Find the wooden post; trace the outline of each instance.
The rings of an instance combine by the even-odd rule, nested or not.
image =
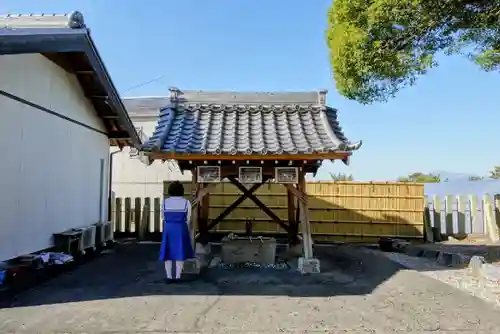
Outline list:
[[[149,231],[149,226],[150,216],[149,218],[150,210],[150,199],[149,197],[144,199],[144,202],[142,214],[140,218],[140,222],[138,232],[137,230],[139,240],[144,240],[146,235]]]
[[[154,215],[153,222],[154,220],[153,227],[153,232],[156,233],[161,233],[162,231],[161,212],[161,201],[159,197],[155,197],[154,200]]]
[[[303,170],[300,170],[299,175],[299,189],[303,194],[305,201],[299,201],[300,213],[300,217],[302,230],[304,253],[304,259],[313,259],[312,241],[312,237],[309,218],[308,210],[308,206],[307,193],[305,179]]]
[[[203,197],[200,202],[200,216],[198,222],[198,232],[200,236],[200,241],[202,244],[206,244],[207,240],[208,227],[209,211],[209,199],[210,197],[208,193],[203,196]],[[205,184],[204,189],[209,187],[209,184]]]
[[[117,233],[122,232],[122,198],[116,198],[115,209],[115,214],[114,229],[114,233]]]
[[[298,226],[298,225],[295,214],[296,214],[296,200],[294,195],[291,191],[287,189],[288,223],[290,229],[288,233],[289,241],[290,244],[294,244],[297,242]]]
[[[130,233],[131,231],[131,217],[132,213],[131,206],[131,199],[130,197],[126,197],[124,203],[125,201],[124,216],[124,226],[125,224],[124,232],[126,233]]]
[[[198,193],[199,185],[197,181],[197,173],[196,169],[192,170],[192,171],[191,200],[192,203],[195,202],[191,209],[191,216],[190,229],[192,244],[194,248],[195,246],[195,232],[198,222],[198,211],[199,207],[197,199]]]
[[[141,223],[142,211],[141,198],[137,197],[136,197],[134,201],[134,215],[133,213],[134,221],[134,231],[137,237],[140,238],[140,231],[142,228]]]

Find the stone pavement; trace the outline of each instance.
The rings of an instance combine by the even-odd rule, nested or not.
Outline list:
[[[415,333],[498,333],[500,318],[494,306],[450,286],[414,271],[409,271],[379,253],[348,246],[318,247],[315,252],[322,262],[322,274],[302,277],[291,269],[238,269],[228,270],[218,267],[212,268],[199,281],[176,286],[163,284],[163,265],[156,261],[158,246],[153,244],[135,244],[119,246],[114,254],[106,255],[23,294],[0,309],[0,333],[225,333],[305,333],[309,332],[390,333],[396,332]]]

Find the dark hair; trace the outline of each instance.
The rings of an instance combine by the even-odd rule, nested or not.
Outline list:
[[[168,188],[168,194],[169,196],[180,197],[184,196],[184,189],[183,184],[178,181],[174,181],[176,182],[171,183]]]

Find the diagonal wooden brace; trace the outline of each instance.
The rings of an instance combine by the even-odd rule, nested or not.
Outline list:
[[[202,188],[198,189],[195,195],[195,196],[196,197],[191,200],[191,204],[192,208],[193,208],[200,203],[204,196],[208,195],[211,190],[216,187],[216,184],[210,184],[204,188]]]
[[[293,193],[297,199],[301,201],[302,203],[307,204],[308,200],[307,195],[302,191],[298,189],[291,184],[283,184],[287,190]]]
[[[213,228],[214,227],[226,217],[237,207],[242,203],[248,198],[248,194],[252,194],[254,192],[264,184],[267,179],[264,179],[262,183],[258,184],[254,184],[250,189],[246,189],[244,190],[248,192],[245,195],[245,193],[228,207],[216,218],[207,226],[207,230],[209,230]]]
[[[286,231],[288,232],[290,228],[273,212],[254,195],[247,190],[235,177],[231,176],[232,177],[228,177],[228,178],[232,184],[233,184],[249,198],[260,208],[274,221],[281,227]]]

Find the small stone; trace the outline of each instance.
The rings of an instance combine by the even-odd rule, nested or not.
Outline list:
[[[486,262],[483,256],[473,256],[470,260],[469,264],[469,268],[472,272],[474,275],[481,276],[483,267]]]

